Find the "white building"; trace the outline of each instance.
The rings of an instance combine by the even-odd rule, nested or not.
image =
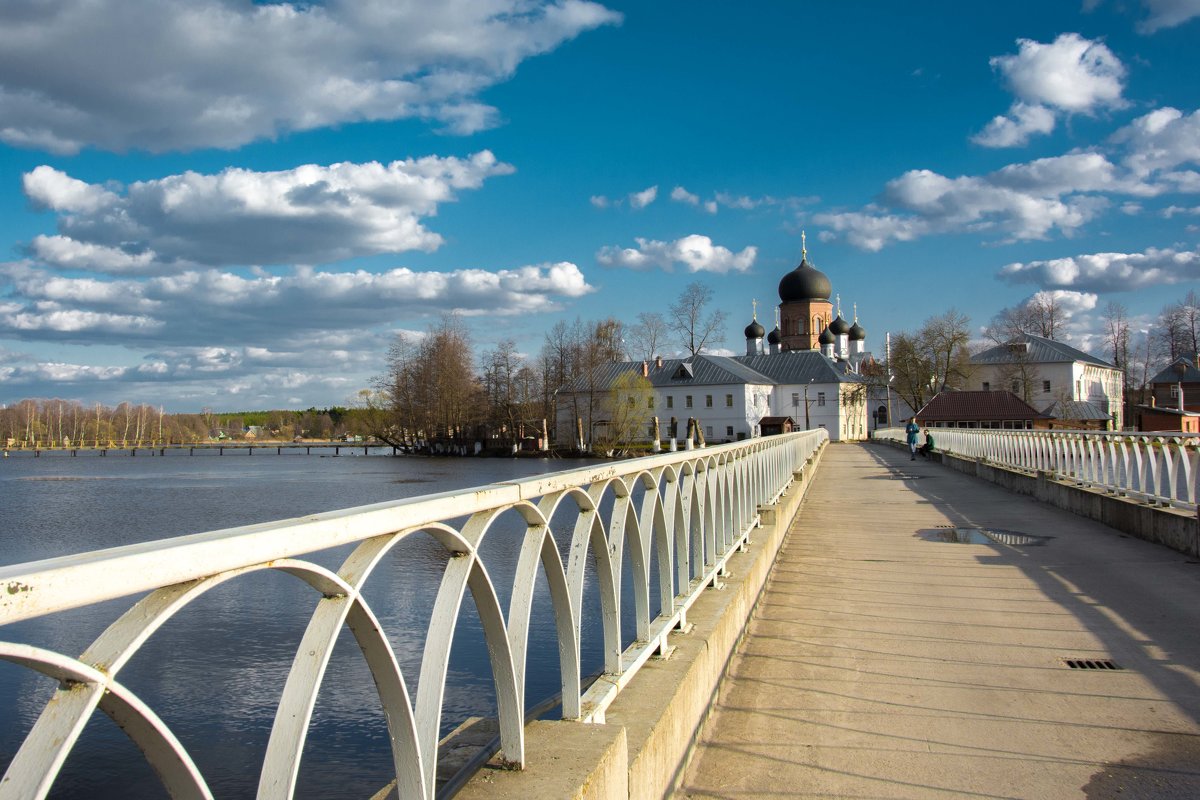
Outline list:
[[[1096,405],[1110,416],[1113,430],[1124,429],[1123,407],[1124,385],[1123,373],[1112,364],[1061,342],[1029,334],[1022,334],[1010,341],[988,349],[971,357],[971,363],[975,368],[970,389],[1010,391],[1044,414],[1057,404],[1061,407],[1066,400]]]
[[[627,427],[633,413],[639,439],[653,436],[653,420],[657,417],[661,439],[685,439],[688,420],[694,418],[707,442],[735,441],[761,435],[759,423],[764,417],[791,417],[795,430],[826,428],[832,440],[859,440],[867,437],[867,384],[859,374],[860,366],[872,358],[865,350],[866,332],[856,319],[848,324],[839,313],[834,318],[830,282],[825,275],[808,264],[806,247],[800,264],[779,281],[780,305],[775,329],[768,334],[755,318],[745,329],[746,355],[732,357],[700,354],[695,357],[606,364],[558,391],[556,428],[557,442],[590,444],[607,425]],[[642,388],[627,391],[632,378],[643,377]]]

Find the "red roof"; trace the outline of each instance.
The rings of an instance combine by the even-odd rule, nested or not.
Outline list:
[[[930,400],[915,416],[920,422],[937,421],[1030,420],[1046,417],[1009,391],[943,391]]]

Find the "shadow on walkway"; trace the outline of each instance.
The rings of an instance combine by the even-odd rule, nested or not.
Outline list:
[[[831,445],[783,551],[677,797],[1087,797],[1200,798],[1200,566],[1177,553],[1026,498],[885,445]],[[982,531],[1016,532],[1038,538],[1022,545],[1003,544]],[[1072,660],[1112,663],[1120,669],[1070,669]]]

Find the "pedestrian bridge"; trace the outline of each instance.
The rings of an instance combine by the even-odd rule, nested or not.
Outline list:
[[[129,608],[80,655],[0,641],[0,657],[61,682],[0,781],[0,798],[45,797],[92,714],[99,708],[123,726],[174,797],[211,797],[210,786],[176,733],[118,673],[169,618],[214,586],[266,568],[304,580],[320,597],[281,691],[256,793],[261,797],[294,797],[312,708],[337,677],[325,673],[337,634],[347,626],[363,653],[388,723],[395,778],[377,797],[430,798],[438,794],[439,741],[455,620],[469,588],[487,641],[498,709],[498,753],[459,794],[465,797],[723,797],[800,796],[913,797],[1056,797],[1131,786],[1180,789],[1179,797],[1200,795],[1200,637],[1196,637],[1200,575],[1192,557],[979,480],[1003,474],[1044,489],[1051,483],[1166,515],[1177,542],[1195,541],[1195,443],[1150,443],[1142,454],[1175,479],[1107,489],[1052,461],[1002,468],[978,455],[917,462],[889,443],[829,445],[822,430],[651,457],[442,495],[0,569],[0,625],[126,597]],[[395,543],[417,534],[434,538],[447,552],[414,691],[410,689],[385,626],[373,613],[363,588]],[[539,575],[548,587],[562,691],[560,720],[529,721],[524,692],[534,587]],[[526,530],[513,583],[497,591],[479,550],[497,518],[519,516]],[[585,576],[598,583],[604,673],[589,685],[580,673]],[[323,568],[309,556],[339,546],[350,550],[340,569]]]

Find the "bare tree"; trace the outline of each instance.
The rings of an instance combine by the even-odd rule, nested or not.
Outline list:
[[[638,323],[631,328],[631,333],[635,341],[633,352],[644,360],[651,360],[660,354],[668,329],[667,321],[658,312],[644,312],[637,315]]]
[[[1054,340],[1062,331],[1066,315],[1055,292],[1038,292],[1016,306],[1004,308],[996,314],[984,329],[984,335],[998,343],[1005,343],[1022,334],[1030,334]]]
[[[892,337],[890,372],[894,377],[893,389],[915,411],[920,409],[937,393],[946,389],[958,389],[966,385],[972,371],[967,345],[969,341],[969,320],[965,315],[951,309],[942,315],[929,318],[916,333],[902,333]]]
[[[686,287],[670,310],[670,329],[679,336],[682,345],[692,357],[702,352],[707,346],[720,340],[719,332],[725,322],[726,314],[721,310],[705,311],[713,296],[713,289],[698,282],[693,282]]]

